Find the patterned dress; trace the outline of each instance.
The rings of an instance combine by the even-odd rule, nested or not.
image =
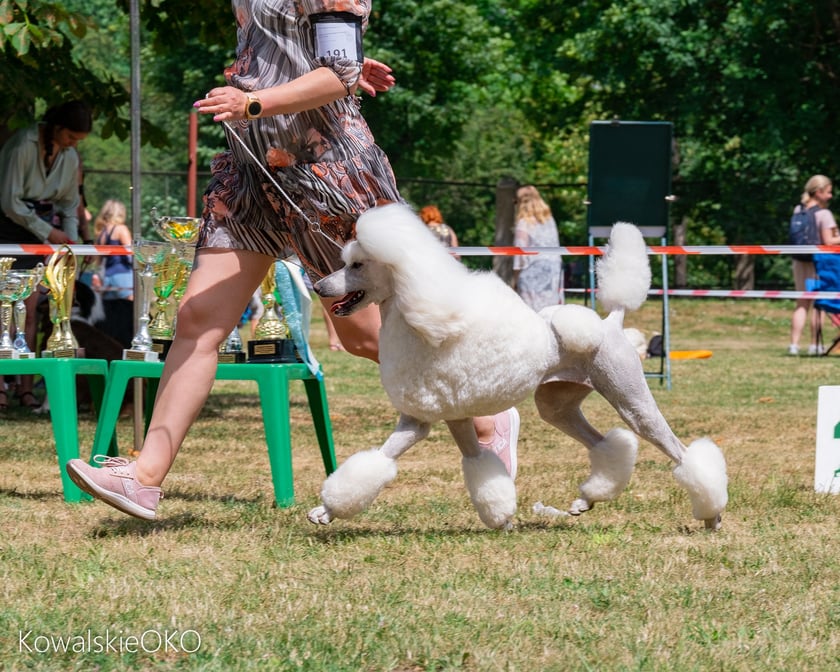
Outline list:
[[[229,150],[216,156],[212,164],[212,178],[204,196],[203,225],[197,246],[253,250],[278,258],[296,254],[313,281],[341,267],[340,247],[353,236],[353,226],[360,213],[382,202],[401,201],[389,161],[375,142],[360,112],[359,98],[350,95],[327,105],[300,113],[231,122],[232,132],[227,130]],[[225,72],[227,84],[250,92],[286,83],[320,67],[330,67],[349,91],[361,74],[361,64],[353,58],[316,57],[311,16],[315,14],[342,12],[358,16],[364,30],[370,10],[370,0],[232,0],[238,28],[237,58]],[[275,187],[233,134],[242,140],[306,216],[301,216]]]
[[[517,283],[517,291],[523,300],[536,311],[548,306],[557,305],[561,300],[562,258],[558,256],[549,256],[513,256],[513,268],[520,271]],[[552,217],[544,221],[531,224],[521,220],[516,223],[514,238],[514,245],[518,247],[559,247],[559,239],[557,227]]]

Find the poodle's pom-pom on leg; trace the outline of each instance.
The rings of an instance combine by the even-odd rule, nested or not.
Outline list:
[[[482,451],[477,457],[462,457],[462,469],[471,500],[482,522],[490,529],[510,528],[516,511],[516,488],[502,461],[496,454],[489,451]]]
[[[695,440],[689,447],[681,463],[673,469],[673,473],[677,482],[687,490],[692,504],[692,511],[695,519],[704,521],[706,529],[715,530],[720,527],[721,514],[728,501],[728,481],[724,456],[716,444],[709,438]]]
[[[307,516],[310,521],[317,524],[326,524],[335,518],[349,519],[366,509],[379,494],[385,486],[397,476],[397,466],[395,460],[386,456],[377,448],[353,454],[334,472],[324,482],[321,492],[322,505],[311,510]]]
[[[634,468],[638,449],[638,439],[632,432],[621,428],[615,428],[606,434],[603,439],[589,450],[591,470],[590,476],[580,487],[581,498],[574,501],[569,510],[570,515],[578,515],[590,509],[595,502],[611,500],[618,496],[628,485]]]

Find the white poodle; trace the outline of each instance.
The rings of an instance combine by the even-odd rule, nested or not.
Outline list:
[[[480,519],[490,528],[509,527],[516,510],[516,489],[501,460],[493,452],[480,450],[471,418],[496,414],[523,401],[533,391],[540,417],[587,446],[592,470],[568,512],[576,515],[618,495],[629,482],[637,453],[637,437],[625,429],[614,429],[604,435],[591,426],[580,410],[581,401],[594,389],[604,396],[635,433],[659,447],[675,464],[674,477],[689,493],[695,518],[716,530],[727,501],[726,463],[718,447],[710,439],[700,439],[687,447],[675,436],[661,414],[648,387],[638,354],[623,332],[624,311],[636,309],[645,301],[650,284],[650,270],[644,242],[636,226],[620,223],[613,226],[607,253],[598,261],[598,298],[609,314],[603,321],[593,310],[577,305],[560,305],[535,313],[496,274],[470,271],[452,257],[414,213],[401,204],[373,208],[358,219],[355,239],[342,250],[345,267],[314,284],[321,297],[342,297],[331,309],[336,316],[345,316],[372,303],[379,304],[382,323],[379,349],[381,382],[400,416],[397,427],[381,447],[352,455],[322,484],[322,504],[309,512],[310,521],[325,524],[336,518],[349,518],[364,510],[397,474],[396,459],[428,434],[431,423],[445,420],[462,454],[462,467],[467,487]]]

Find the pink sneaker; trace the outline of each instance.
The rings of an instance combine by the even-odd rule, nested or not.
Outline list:
[[[512,479],[515,479],[517,471],[517,443],[520,424],[520,418],[517,409],[513,407],[494,416],[495,426],[495,436],[492,443],[478,443],[484,450],[491,450],[501,459]]]
[[[102,465],[102,468],[96,468],[79,459],[71,459],[66,466],[66,471],[73,482],[83,491],[125,513],[142,519],[151,520],[155,518],[158,501],[164,496],[159,487],[141,485],[135,476],[136,462],[130,462],[125,458],[101,456],[95,456],[94,461]]]

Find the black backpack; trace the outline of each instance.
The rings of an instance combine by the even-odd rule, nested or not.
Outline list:
[[[817,205],[807,209],[801,207],[792,215],[789,228],[789,244],[794,245],[816,245],[820,244],[819,231],[816,220],[816,212],[821,208]],[[813,261],[813,254],[793,254],[793,259],[804,261]]]

